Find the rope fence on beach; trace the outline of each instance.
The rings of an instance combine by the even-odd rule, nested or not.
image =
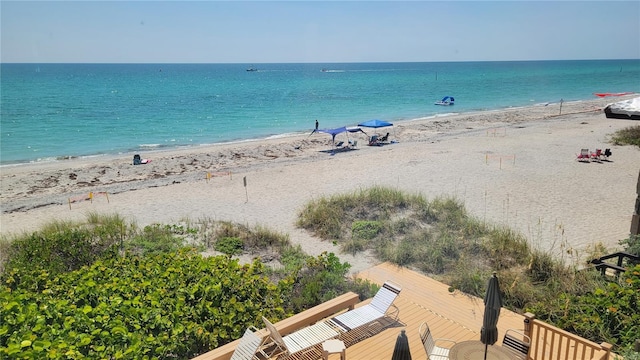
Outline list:
[[[232,174],[229,170],[228,172],[217,172],[211,173],[213,172],[207,172],[205,178],[208,183],[211,178],[218,176],[218,177],[223,176],[229,176],[229,179],[232,179]]]
[[[101,196],[105,196],[107,200],[108,204],[109,202],[108,192],[90,192],[86,195],[82,195],[68,198],[68,203],[70,211],[71,209],[71,204],[77,202],[89,200],[92,204],[94,197]]]
[[[504,128],[499,128],[487,129],[486,131],[486,135],[489,136],[492,134],[494,138],[495,136],[504,137],[506,136],[506,127]]]
[[[485,161],[486,165],[489,165],[489,161],[492,159],[499,159],[500,169],[502,169],[503,159],[506,160],[511,160],[513,164],[514,165],[515,165],[516,159],[516,155],[499,155],[485,154]]]

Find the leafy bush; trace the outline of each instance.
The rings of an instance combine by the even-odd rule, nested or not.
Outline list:
[[[224,237],[218,241],[215,245],[215,249],[220,252],[230,255],[237,255],[242,253],[243,244],[242,240],[236,237]]]
[[[354,283],[346,281],[346,274],[351,266],[347,263],[341,263],[338,257],[331,253],[324,252],[317,257],[308,257],[306,264],[298,273],[291,295],[291,311],[295,313],[299,312],[334,298],[348,291],[357,291],[361,297],[371,294],[372,285],[367,282],[361,281]]]
[[[619,243],[624,246],[624,251],[631,254],[638,256],[640,256],[640,235],[633,235],[628,238],[629,239],[621,240]]]
[[[17,268],[40,269],[51,272],[55,274],[78,269],[83,266],[88,265],[101,258],[114,256],[117,252],[121,237],[97,223],[92,226],[82,226],[78,224],[57,222],[49,225],[41,231],[26,235],[9,241],[8,252],[8,259],[5,265],[5,269]]]
[[[379,234],[382,230],[382,223],[379,221],[356,221],[352,224],[352,228],[351,230],[353,238],[370,240]]]
[[[114,358],[190,358],[240,337],[248,325],[259,325],[261,315],[273,318],[284,317],[283,294],[289,293],[291,281],[274,284],[268,280],[260,263],[240,266],[237,261],[224,256],[204,258],[192,251],[184,251],[144,257],[131,256],[108,259],[69,273],[54,275],[41,270],[12,269],[6,274],[0,294],[0,358]]]
[[[175,232],[182,233],[183,229],[182,228],[159,224],[154,224],[145,226],[141,233],[132,234],[134,235],[124,243],[124,250],[143,255],[152,255],[175,251],[183,246],[183,238],[179,237]]]
[[[640,264],[622,274],[619,282],[611,282],[603,287],[581,295],[561,294],[556,302],[560,305],[552,308],[538,308],[536,315],[540,313],[546,318],[551,320],[556,326],[597,342],[605,341],[614,344],[625,346],[631,346],[640,332],[640,314],[637,310],[640,305]]]

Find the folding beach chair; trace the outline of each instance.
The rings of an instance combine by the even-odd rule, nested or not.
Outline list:
[[[390,308],[394,308],[390,314],[396,321],[399,313],[399,310],[393,303],[401,291],[401,287],[386,281],[369,304],[363,306],[336,316],[329,320],[330,323],[346,332],[361,326],[385,317]]]
[[[585,161],[589,162],[590,160],[590,154],[588,149],[581,149],[581,150],[580,154],[577,154],[577,160],[580,161]]]

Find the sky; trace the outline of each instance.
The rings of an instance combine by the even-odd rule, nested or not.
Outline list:
[[[318,1],[10,1],[0,0],[0,62],[7,63],[297,63],[484,61],[612,59],[640,59],[640,1]]]

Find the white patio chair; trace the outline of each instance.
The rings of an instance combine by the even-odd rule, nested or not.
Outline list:
[[[513,329],[508,329],[505,333],[503,340],[502,346],[509,351],[514,355],[515,359],[522,360],[526,360],[531,346],[531,338],[523,333],[517,330]]]
[[[401,291],[400,287],[389,282],[385,282],[370,303],[339,315],[329,320],[332,325],[336,326],[345,332],[377,320],[383,318],[392,306],[394,308],[390,314],[397,321],[399,310],[393,303]]]
[[[271,357],[278,349],[288,354],[293,354],[319,344],[329,339],[337,337],[339,333],[325,322],[319,322],[315,324],[299,330],[283,337],[271,322],[263,316],[263,319],[265,325],[269,332],[272,343],[265,344],[265,348],[275,344],[276,349],[269,354]]]
[[[263,339],[259,337],[254,333],[258,331],[255,327],[251,326],[247,328],[244,334],[231,357],[231,360],[249,360],[256,359],[255,356],[256,353],[259,349],[263,341]]]
[[[427,359],[432,360],[440,360],[449,359],[449,352],[451,347],[457,343],[454,340],[442,338],[438,338],[434,339],[426,322],[423,322],[419,328],[419,334],[424,347],[427,354]],[[449,347],[441,347],[437,345],[444,342],[451,344]]]

